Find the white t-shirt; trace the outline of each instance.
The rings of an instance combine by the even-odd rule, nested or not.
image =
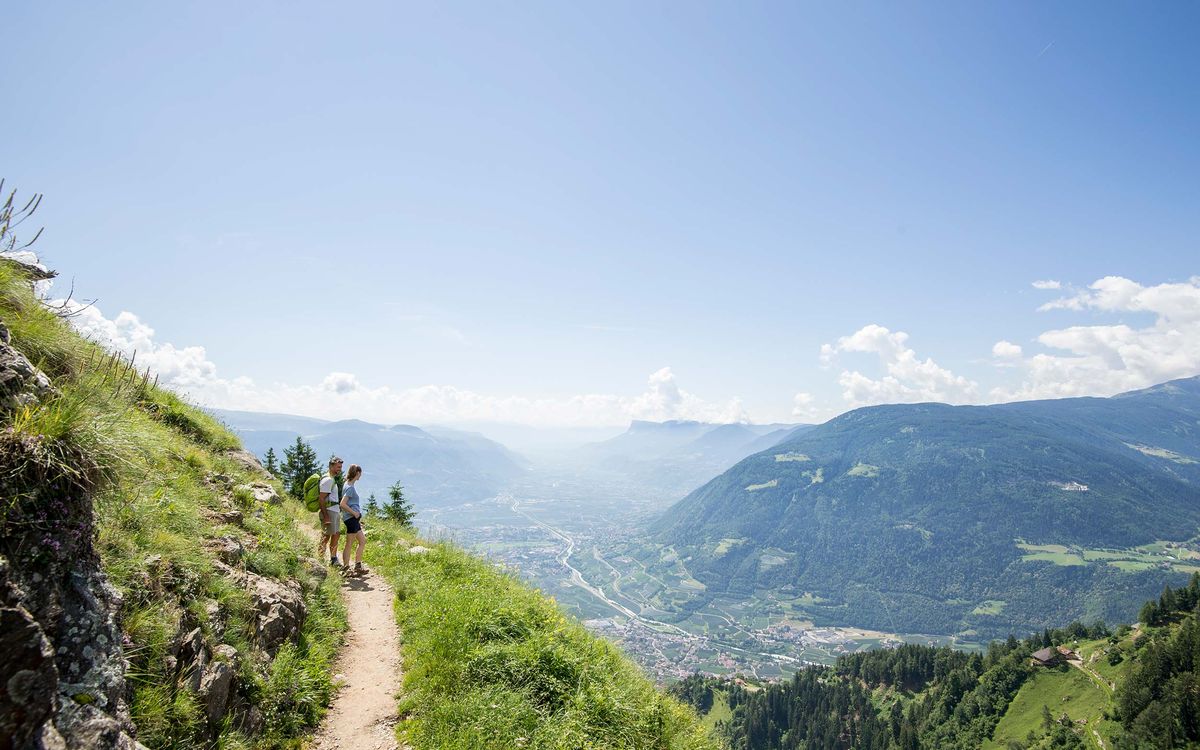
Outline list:
[[[329,497],[326,500],[326,508],[337,508],[340,502],[340,496],[337,484],[333,477],[327,474],[320,479],[319,490],[320,493],[328,493]]]

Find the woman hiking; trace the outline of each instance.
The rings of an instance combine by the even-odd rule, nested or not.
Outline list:
[[[349,575],[362,576],[370,572],[362,563],[365,541],[365,535],[361,527],[362,512],[358,493],[354,485],[362,474],[362,467],[352,463],[348,471],[340,502],[345,524],[347,535],[342,555],[343,570]],[[354,570],[350,571],[350,560],[351,548],[356,545]]]

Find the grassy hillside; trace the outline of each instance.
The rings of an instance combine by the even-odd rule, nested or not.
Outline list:
[[[714,750],[717,746],[691,710],[655,689],[638,668],[611,644],[587,633],[579,624],[566,618],[556,605],[509,574],[444,542],[423,547],[410,531],[384,520],[371,523],[367,560],[388,578],[397,592],[396,614],[402,630],[405,675],[400,736],[419,750],[608,749]]]
[[[0,318],[12,332],[12,342],[52,379],[57,392],[6,415],[0,437],[0,476],[11,491],[0,517],[6,554],[12,539],[44,538],[50,554],[59,554],[60,538],[90,539],[109,579],[119,591],[131,716],[139,740],[151,748],[299,747],[320,719],[332,693],[331,666],[346,625],[337,575],[327,575],[298,524],[314,521],[296,501],[279,497],[277,482],[265,476],[225,426],[139,373],[136,366],[75,335],[68,322],[36,300],[26,275],[15,265],[0,262]],[[448,544],[433,545],[426,554],[411,554],[412,532],[378,521],[371,526],[370,559],[395,585],[406,673],[401,731],[416,750],[451,748],[651,748],[697,750],[716,747],[692,711],[661,693],[614,647],[566,619],[555,604],[512,577]],[[85,489],[90,503],[77,515],[45,506],[47,477]],[[280,603],[291,606],[297,617],[278,619]],[[82,703],[99,699],[85,691],[69,697]],[[229,694],[214,693],[213,684],[228,686]]]
[[[954,407],[938,404],[891,405],[856,410],[744,460],[667,511],[654,528],[656,542],[675,547],[690,574],[706,586],[703,597],[746,596],[763,589],[808,591],[826,601],[804,613],[819,623],[994,637],[1076,619],[1129,620],[1144,599],[1195,571],[1200,553],[1200,506],[1195,501],[1200,475],[1200,380],[1193,378],[1109,399],[1075,399],[984,407]],[[731,538],[745,541],[729,548],[722,543]]]
[[[1077,624],[1016,641],[993,642],[982,656],[914,645],[841,657],[833,668],[815,667],[802,670],[792,680],[751,689],[729,681],[693,676],[673,687],[675,693],[697,707],[723,713],[717,728],[732,750],[806,750],[820,748],[890,750],[940,749],[1041,750],[1060,748],[1111,750],[1165,750],[1200,746],[1200,577],[1196,575],[1186,587],[1169,589],[1142,609],[1142,623],[1111,633]],[[1055,666],[1033,666],[1030,656],[1048,645],[1070,649],[1072,657]]]
[[[344,623],[336,583],[307,570],[302,560],[311,545],[296,531],[290,507],[260,500],[274,494],[261,473],[237,451],[239,442],[217,421],[151,382],[136,366],[79,337],[66,322],[36,299],[24,271],[14,264],[0,262],[0,318],[11,332],[12,344],[49,376],[57,393],[8,414],[0,436],[7,501],[3,519],[8,540],[40,535],[44,556],[62,552],[63,539],[94,537],[94,548],[109,579],[121,594],[118,618],[124,629],[131,714],[141,742],[152,748],[202,746],[218,741],[222,747],[288,747],[319,720],[332,688],[327,672]],[[244,583],[248,581],[297,582],[307,616],[297,632],[266,658],[256,603]],[[235,673],[233,694],[217,712],[204,704],[204,693],[188,688],[192,670],[214,660],[225,660]],[[51,476],[86,491],[92,503],[79,513],[66,512],[45,488]],[[86,545],[73,553],[89,555]]]

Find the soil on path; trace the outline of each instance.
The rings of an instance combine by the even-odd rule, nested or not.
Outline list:
[[[393,612],[393,591],[381,576],[373,572],[363,577],[344,577],[343,593],[348,615],[347,637],[333,668],[334,674],[342,676],[339,689],[311,745],[314,750],[405,750],[395,741],[394,728],[398,718],[396,696],[400,689],[401,667],[399,652],[399,635]],[[331,569],[330,576],[343,575]]]

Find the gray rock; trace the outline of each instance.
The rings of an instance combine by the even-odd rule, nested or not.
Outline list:
[[[199,692],[200,684],[209,661],[209,654],[200,628],[195,628],[181,638],[175,647],[177,663],[179,670],[179,683],[193,692]]]
[[[0,610],[0,737],[10,737],[14,747],[32,746],[43,733],[45,724],[53,717],[57,703],[57,673],[54,657],[54,648],[30,613],[21,607],[7,607]]]
[[[235,688],[237,671],[236,667],[237,653],[233,647],[222,644],[215,649],[213,661],[206,666],[197,691],[199,697],[205,708],[206,715],[211,726],[217,726],[228,712]]]
[[[247,586],[253,599],[256,612],[256,640],[260,647],[273,657],[284,642],[295,639],[306,616],[306,607],[300,587],[294,581],[280,582],[247,571]]]
[[[262,482],[253,482],[249,486],[257,502],[266,504],[279,505],[283,502],[282,498],[272,485]]]
[[[226,453],[227,456],[235,461],[247,470],[261,474],[266,474],[265,470],[257,457],[253,454],[244,450],[234,450]]]
[[[216,519],[223,523],[236,526],[241,526],[244,521],[244,515],[240,510],[234,509],[226,509],[215,513]]]
[[[0,412],[6,412],[41,401],[58,393],[47,376],[30,362],[24,355],[6,341],[0,344]],[[8,332],[6,327],[4,332],[7,337]]]
[[[216,555],[218,559],[229,565],[238,565],[244,555],[245,549],[238,538],[226,535],[216,539],[211,540],[206,544]]]
[[[423,546],[417,545],[409,548],[408,551],[411,554],[418,554],[423,555],[431,552],[432,550]]]

